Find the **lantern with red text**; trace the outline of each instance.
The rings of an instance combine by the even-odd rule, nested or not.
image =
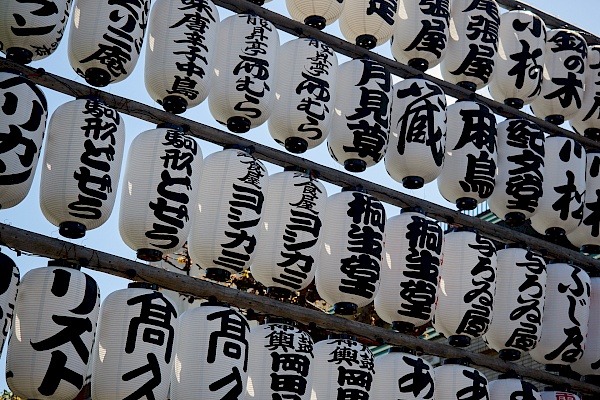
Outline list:
[[[442,366],[434,368],[435,382],[435,392],[434,396],[435,400],[456,400],[472,394],[473,398],[480,399],[489,399],[488,381],[484,374],[473,368],[466,366],[466,362],[460,359],[454,359],[450,358],[445,360]]]
[[[392,399],[415,400],[421,400],[434,399],[434,369],[427,361],[420,357],[416,356],[402,348],[392,347],[387,354],[376,357],[374,363],[374,375],[370,400],[387,400]]]
[[[590,297],[590,310],[588,326],[588,334],[585,348],[582,357],[571,365],[572,370],[579,374],[585,376],[584,381],[595,384],[598,384],[600,376],[600,363],[597,362],[600,358],[600,338],[597,334],[600,328],[600,278],[596,272],[590,279],[591,294]]]
[[[397,8],[397,0],[380,0],[376,1],[368,0],[352,0],[346,2],[341,13],[339,21],[339,27],[344,38],[348,41],[366,49],[372,49],[387,42],[392,36]]]
[[[329,25],[339,18],[344,7],[344,0],[286,0],[287,9],[291,17],[295,20],[320,30]]]
[[[575,394],[560,390],[558,391],[546,391],[540,392],[541,398],[541,400],[581,400],[580,397]]]
[[[542,400],[541,395],[533,384],[524,381],[515,374],[501,374],[497,380],[489,382],[489,400],[496,400],[519,399],[528,400]]]
[[[588,46],[588,58],[584,84],[585,88],[583,96],[581,109],[569,120],[570,124],[575,131],[593,140],[600,141],[600,113],[598,110],[598,103],[600,99],[600,45]]]
[[[18,268],[12,259],[3,253],[0,253],[0,325],[3,329],[0,329],[0,357],[4,347],[4,343],[12,325],[16,299],[20,283],[20,273]]]

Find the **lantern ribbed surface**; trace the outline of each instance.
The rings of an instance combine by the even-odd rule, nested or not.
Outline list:
[[[435,391],[434,400],[452,400],[469,398],[464,396],[471,396],[478,399],[489,399],[488,381],[484,374],[473,368],[461,365],[451,364],[447,364],[434,368],[435,382]]]
[[[375,2],[368,0],[350,0],[346,1],[339,19],[339,27],[342,34],[345,39],[350,42],[366,48],[372,48],[383,44],[389,40],[393,33],[393,27],[397,10],[397,0],[382,0]],[[368,45],[361,45],[360,39],[365,36],[372,37]]]
[[[434,370],[430,363],[420,357],[406,353],[400,352],[388,352],[390,353],[376,357],[375,362],[373,384],[371,392],[370,400],[388,400],[392,399],[415,400],[425,400],[434,398]]]
[[[590,302],[590,310],[588,326],[588,334],[585,349],[582,357],[570,366],[576,372],[582,375],[600,375],[600,365],[598,361],[600,358],[600,336],[596,333],[600,331],[600,277],[592,277],[590,280],[591,291]]]
[[[10,331],[11,326],[13,322],[15,303],[20,283],[20,273],[19,269],[12,259],[3,253],[0,253],[0,328],[0,356],[2,355],[2,351],[4,348],[4,343]]]
[[[490,400],[500,400],[517,399],[521,398],[525,400],[542,400],[541,395],[533,384],[514,378],[507,378],[505,379],[499,379],[489,382],[489,390]]]
[[[583,210],[583,217],[579,226],[567,235],[568,240],[574,245],[587,253],[596,253],[600,252],[600,209],[598,208],[600,195],[600,152],[591,151],[586,154],[586,185]]]
[[[306,24],[306,18],[317,16],[323,18],[322,24],[329,25],[338,19],[341,14],[345,4],[344,0],[286,0],[287,9],[292,19]]]
[[[541,399],[544,400],[580,400],[580,397],[575,394],[567,392],[561,391],[544,391],[540,393],[541,395]]]
[[[588,47],[588,56],[584,82],[585,86],[585,90],[583,96],[581,109],[569,121],[572,128],[580,134],[595,140],[600,139],[600,114],[598,111],[596,95],[600,90],[600,71],[598,67],[600,63],[600,45],[593,45]]]

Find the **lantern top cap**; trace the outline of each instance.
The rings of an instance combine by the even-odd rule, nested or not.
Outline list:
[[[105,104],[104,100],[101,98],[97,96],[89,95],[82,95],[84,96],[80,96],[76,97],[76,100],[88,100],[96,102],[103,104]]]
[[[417,354],[416,353],[416,351],[405,346],[393,346],[389,349],[389,353],[405,353],[413,355]]]
[[[356,341],[356,336],[353,336],[349,334],[341,333],[331,333],[328,335],[328,339],[347,339],[351,340]]]
[[[155,284],[147,282],[130,282],[127,287],[130,288],[137,288],[154,290],[158,290],[158,286]]]
[[[516,242],[514,243],[506,243],[505,248],[506,249],[515,249],[513,248],[520,249],[528,249],[528,246],[524,243],[520,243]]]
[[[163,123],[157,124],[157,129],[168,129],[175,130],[179,132],[183,132],[183,127],[180,126],[176,124],[165,122]]]
[[[207,301],[201,303],[200,305],[201,307],[214,306],[229,308],[229,304],[225,302],[220,301],[214,296],[210,296],[207,300]]]
[[[342,188],[341,192],[354,191],[355,191],[367,194],[368,193],[366,189],[359,185],[355,186],[346,186]]]
[[[475,228],[473,227],[461,226],[459,227],[454,227],[452,230],[452,232],[467,232],[478,233],[478,230]]]
[[[498,379],[521,379],[521,376],[519,375],[514,371],[510,370],[509,372],[503,373],[498,376]]]
[[[449,358],[443,361],[443,365],[459,365],[468,366],[469,364],[468,360],[467,359],[459,358]]]
[[[58,267],[69,268],[79,270],[82,268],[79,264],[69,261],[61,259],[55,259],[53,260],[49,260],[47,264],[48,267]]]
[[[223,147],[225,151],[226,150],[231,150],[229,149],[239,150],[245,152],[250,155],[254,152],[254,148],[252,146],[246,147],[242,145],[238,144],[228,144]]]
[[[401,214],[410,212],[419,213],[425,215],[425,211],[420,207],[402,207],[400,211]]]

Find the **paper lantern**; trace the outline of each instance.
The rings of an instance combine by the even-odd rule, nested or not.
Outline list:
[[[580,397],[575,394],[560,390],[561,391],[544,391],[540,393],[541,397],[542,400],[580,400]]]
[[[403,208],[400,215],[390,218],[386,223],[386,241],[381,276],[381,284],[374,301],[375,310],[381,319],[391,324],[393,329],[403,332],[409,332],[431,320],[437,295],[437,285],[442,258],[443,232],[437,222],[425,216],[423,210],[411,208]]]
[[[59,234],[69,238],[82,238],[86,231],[99,227],[110,217],[115,201],[124,150],[125,134],[124,124],[119,114],[113,109],[105,105],[99,98],[85,97],[68,102],[57,108],[50,119],[43,161],[40,189],[40,206],[45,217],[54,225],[59,227]]]
[[[329,25],[339,18],[344,6],[344,0],[286,0],[287,9],[292,19],[304,23],[309,26],[313,27],[320,30]]]
[[[600,45],[593,45],[588,47],[588,55],[587,66],[585,74],[584,83],[585,90],[583,94],[581,109],[570,119],[570,124],[573,129],[586,137],[596,141],[600,140],[600,114],[598,109],[600,98],[600,71],[598,67],[600,64]]]
[[[327,193],[322,183],[306,172],[293,167],[269,177],[267,189],[268,196],[265,201],[254,258],[250,270],[254,279],[270,289],[282,289],[286,292],[296,292],[305,288],[313,281],[317,265],[322,238],[324,215]]]
[[[370,399],[375,400],[403,399],[408,400],[425,400],[434,398],[434,369],[426,360],[409,353],[405,350],[392,347],[388,353],[375,358],[373,384]]]
[[[53,53],[59,45],[65,31],[66,24],[70,14],[71,0],[18,1],[10,0],[3,0],[0,4],[1,13],[0,18],[0,48],[6,55],[7,59],[23,64],[27,64],[33,60],[43,59]]]
[[[336,89],[336,101],[332,124],[332,129],[328,139],[328,147],[330,155],[347,170],[353,172],[362,172],[368,167],[378,163],[383,157],[388,146],[392,97],[391,73],[382,65],[372,60],[366,59],[355,59],[340,65],[338,71]]]
[[[146,89],[153,100],[162,105],[165,110],[176,114],[198,105],[208,97],[213,77],[213,65],[219,21],[218,10],[211,0],[202,0],[191,2],[187,0],[178,0],[174,2],[167,0],[156,0],[151,10],[148,31],[148,43],[146,47],[144,76]]]
[[[270,117],[275,97],[274,87],[275,67],[279,45],[279,37],[276,28],[268,21],[256,15],[248,14],[236,14],[224,19],[220,24],[217,39],[217,43],[221,44],[217,50],[214,61],[214,71],[213,84],[208,99],[208,103],[212,116],[220,123],[226,125],[229,130],[236,133],[243,133],[264,123]]]
[[[81,76],[92,86],[103,87],[111,83],[120,82],[129,76],[137,63],[142,46],[147,25],[150,6],[150,0],[139,0],[134,2],[83,0],[78,0],[75,6],[69,30],[68,56],[70,64],[77,74]]]
[[[537,346],[530,353],[531,357],[539,363],[557,365],[570,365],[582,357],[586,344],[590,306],[590,293],[591,289],[589,276],[581,269],[558,260],[547,265],[547,273],[546,296],[542,325],[542,334]]]
[[[161,124],[155,129],[140,133],[131,144],[128,156],[124,177],[125,186],[122,192],[119,213],[119,228],[122,240],[137,253],[137,257],[146,261],[159,261],[163,255],[177,252],[186,242],[191,225],[190,219],[196,199],[202,163],[202,153],[195,139],[185,134],[179,126],[168,124]]]
[[[494,72],[496,54],[498,47],[498,40],[500,21],[498,4],[493,0],[452,0],[451,12],[450,33],[446,54],[441,64],[441,69],[444,80],[473,91],[480,89],[488,84]]]
[[[240,273],[250,267],[260,229],[259,223],[263,210],[267,172],[265,166],[246,151],[235,148],[213,153],[205,159],[199,182],[199,191],[188,242],[189,253],[194,263],[199,264],[201,268],[206,269],[207,277],[218,280],[227,280],[231,273]]]
[[[600,363],[597,362],[600,358],[600,339],[597,334],[600,327],[600,277],[593,275],[590,279],[591,294],[590,299],[590,310],[588,326],[588,334],[585,348],[582,357],[571,365],[572,370],[584,376],[589,383],[594,378],[596,382],[600,373]]]
[[[9,333],[13,320],[16,299],[20,283],[20,273],[18,268],[12,259],[3,253],[0,253],[0,328],[0,357],[2,354],[5,340]]]
[[[496,177],[494,190],[488,201],[489,209],[510,226],[519,226],[537,212],[543,189],[544,161],[545,153],[545,138],[544,133],[540,127],[534,123],[525,119],[507,119],[497,125],[498,156],[498,173]]]
[[[584,90],[584,79],[586,67],[587,51],[586,42],[580,34],[574,31],[565,29],[554,29],[547,32],[543,78],[540,95],[531,104],[531,109],[537,118],[541,118],[558,125],[572,118],[581,109]]]
[[[40,153],[48,113],[46,99],[43,92],[31,81],[19,73],[7,72],[0,72],[0,134],[2,138],[2,147],[0,151],[0,209],[7,209],[20,203],[27,195],[31,187]]]
[[[78,266],[67,268],[68,263],[57,261],[50,261],[47,268],[32,269],[23,277],[14,312],[14,321],[7,347],[6,378],[10,390],[16,395],[23,398],[57,400],[71,400],[79,393],[84,384],[96,331],[100,300],[99,288],[93,278],[77,270]]]
[[[458,347],[465,347],[469,345],[472,338],[479,337],[486,333],[492,320],[493,310],[493,299],[496,283],[497,255],[492,241],[479,235],[473,228],[455,228],[455,230],[445,235],[443,267],[441,269],[438,290],[438,297],[434,314],[433,323],[434,329],[449,338],[449,344]]]
[[[447,359],[442,366],[434,368],[435,382],[435,392],[434,396],[435,400],[453,400],[466,398],[481,399],[489,399],[488,381],[484,374],[473,368],[463,365],[463,361],[459,359]]]
[[[437,178],[441,171],[444,159],[446,136],[446,99],[444,93],[440,87],[433,83],[423,79],[410,78],[399,82],[393,86],[394,99],[391,114],[391,119],[389,143],[385,156],[385,166],[388,173],[395,181],[402,182],[404,187],[411,189],[417,189]]]
[[[268,122],[269,132],[276,142],[283,146],[292,153],[301,153],[322,143],[327,137],[331,128],[332,116],[334,109],[335,89],[338,64],[335,52],[327,45],[315,39],[305,38],[300,38],[288,42],[281,46],[278,55],[278,64],[282,67],[277,69],[275,83],[276,97],[273,110]]]
[[[496,145],[497,141],[496,120],[494,115],[488,107],[472,101],[459,101],[447,108],[447,123],[446,152],[442,169],[437,181],[440,194],[447,200],[455,204],[459,210],[468,210],[476,208],[477,204],[490,197],[494,190],[497,171],[497,152]]]
[[[188,257],[182,257],[179,255],[183,252],[178,252],[161,260],[156,262],[150,262],[150,265],[157,268],[200,279],[203,274],[197,264],[193,263]],[[177,291],[160,288],[161,293],[167,298],[168,298],[175,308],[179,316],[186,311],[200,306],[205,301],[191,295],[177,292]],[[184,244],[184,249],[187,249],[187,244]]]
[[[356,188],[347,188],[329,197],[326,204],[322,244],[315,277],[316,288],[321,298],[334,307],[335,312],[339,314],[352,314],[359,308],[370,304],[376,296],[380,284],[381,264],[384,247],[385,210],[380,202],[374,197]]]
[[[547,277],[546,264],[542,257],[530,252],[516,244],[512,244],[497,252],[497,278],[493,306],[493,318],[488,330],[483,337],[487,345],[498,352],[501,359],[508,361],[514,361],[519,359],[521,355],[535,348],[540,338],[545,296],[546,281]]]
[[[352,0],[346,2],[341,13],[339,21],[339,27],[344,38],[348,41],[366,49],[372,49],[387,42],[392,36],[397,8],[397,0],[380,0],[376,1],[366,0]]]
[[[506,377],[500,375],[499,379],[489,382],[489,400],[496,400],[519,399],[526,400],[542,400],[541,395],[533,384],[524,381],[516,377],[512,377],[507,374],[510,377]]]
[[[446,53],[449,33],[450,11],[449,0],[437,1],[428,1],[398,0],[398,10],[391,40],[391,51],[394,58],[401,63],[406,64],[419,70],[424,71],[437,65],[441,62]]]
[[[495,100],[519,109],[535,100],[541,91],[543,66],[545,58],[546,42],[546,27],[541,18],[529,11],[521,10],[513,10],[500,15],[500,22],[498,51],[495,61],[494,74],[489,86],[490,93]]]

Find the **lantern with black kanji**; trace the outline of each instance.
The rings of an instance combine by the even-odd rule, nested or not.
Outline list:
[[[0,253],[0,326],[2,327],[0,330],[0,357],[4,347],[4,343],[10,330],[13,319],[16,299],[20,283],[20,273],[18,268],[12,259],[3,253]]]
[[[559,390],[553,390],[555,391],[549,390],[551,391],[544,391],[540,392],[541,400],[581,400],[579,396],[573,393],[567,391]]]
[[[580,268],[566,263],[561,260],[552,260],[547,266],[546,296],[542,324],[541,336],[537,346],[530,353],[531,357],[536,361],[543,364],[560,365],[570,365],[581,358],[585,350],[590,308],[590,297],[591,291],[590,278],[587,273]]]
[[[307,25],[320,30],[329,25],[339,18],[344,7],[344,0],[286,0],[287,9],[292,19],[303,23]]]
[[[535,100],[540,93],[542,82],[542,75],[545,56],[546,42],[546,26],[540,17],[530,11],[520,10],[513,10],[500,15],[500,21],[498,51],[495,59],[494,74],[489,86],[490,93],[495,100],[519,109]]]
[[[372,49],[387,42],[392,36],[397,8],[397,0],[351,0],[346,2],[341,13],[339,21],[339,27],[344,38],[348,41],[366,49]]]
[[[494,190],[488,201],[489,209],[510,226],[519,226],[537,212],[539,204],[543,191],[543,183],[545,148],[545,138],[544,133],[538,125],[526,119],[507,119],[497,125],[497,135],[498,153],[497,157],[498,173],[496,177]]]
[[[2,143],[0,154],[0,209],[5,209],[13,207],[23,201],[31,187],[40,153],[48,113],[46,99],[41,89],[20,73],[6,70],[0,72],[0,135]]]
[[[519,399],[528,400],[542,400],[541,395],[533,384],[522,380],[519,376],[513,373],[509,373],[505,374],[501,374],[497,380],[489,382],[489,400],[496,400]]]
[[[119,214],[119,228],[122,240],[137,253],[137,257],[146,261],[159,261],[164,254],[174,253],[179,250],[187,239],[191,224],[190,220],[196,200],[202,164],[202,153],[195,139],[185,134],[179,126],[170,124],[161,124],[155,129],[140,133],[130,145],[124,176],[124,185],[121,195]]]
[[[313,280],[317,265],[321,245],[327,192],[323,184],[307,171],[291,166],[284,171],[270,176],[266,190],[268,195],[265,201],[254,257],[250,270],[253,278],[271,290],[280,291],[288,295],[306,288]]]
[[[78,270],[80,267],[63,261],[49,261],[47,267],[33,269],[24,275],[15,305],[13,325],[7,348],[6,374],[8,387],[17,396],[30,399],[67,400],[74,399],[83,387],[87,372],[95,336],[100,303],[100,296],[97,284],[94,279]]]
[[[125,137],[125,127],[120,115],[113,109],[105,105],[101,99],[93,97],[82,97],[64,104],[57,108],[50,119],[45,147],[40,188],[40,204],[42,212],[49,222],[58,227],[61,235],[70,238],[82,238],[86,231],[97,228],[107,221],[114,206],[123,156]]]
[[[584,352],[582,357],[571,365],[572,370],[579,374],[585,376],[584,380],[589,383],[598,384],[600,377],[600,363],[597,362],[600,358],[600,338],[598,334],[600,327],[600,277],[597,272],[591,274],[590,283],[591,290],[590,303],[590,310],[588,326],[588,336]]]
[[[531,109],[535,116],[555,124],[559,125],[575,116],[582,107],[582,103],[584,92],[584,82],[588,51],[586,42],[580,34],[574,31],[565,29],[555,29],[547,31],[543,77],[540,94],[531,104]]]
[[[270,116],[275,98],[274,82],[276,73],[275,68],[279,43],[278,30],[267,20],[254,14],[236,14],[224,19],[219,26],[217,41],[220,45],[215,55],[213,84],[208,99],[208,103],[212,116],[234,133],[243,133],[264,123]]]
[[[388,145],[392,99],[391,74],[384,66],[370,59],[354,59],[339,66],[336,87],[335,113],[333,115],[332,129],[327,142],[330,155],[349,172],[361,172],[382,160]]]
[[[449,344],[456,347],[465,347],[469,345],[472,338],[480,337],[488,331],[493,316],[493,300],[496,283],[497,255],[493,242],[483,237],[472,228],[455,228],[454,231],[445,235],[443,267],[441,268],[438,289],[438,296],[433,321],[433,327],[449,339]]]
[[[6,54],[6,58],[21,64],[26,64],[32,61],[45,58],[54,52],[59,45],[65,31],[66,24],[68,20],[71,6],[71,0],[18,1],[4,0],[0,3],[0,50]]]
[[[581,109],[569,121],[571,126],[575,131],[584,136],[593,140],[600,141],[600,113],[598,109],[598,103],[600,99],[600,68],[598,68],[600,64],[600,45],[593,45],[588,47],[588,58],[584,81],[585,89],[583,96]]]
[[[490,197],[494,191],[497,172],[497,132],[495,116],[487,106],[471,101],[458,101],[447,108],[447,123],[446,152],[442,169],[437,181],[440,194],[447,200],[455,204],[459,210],[470,210],[476,208],[478,204]]]
[[[381,284],[374,301],[375,311],[380,318],[388,323],[392,324],[392,328],[403,333],[413,331],[415,327],[419,327],[429,322],[432,318],[437,296],[437,283],[442,259],[443,232],[437,222],[425,216],[423,210],[419,208],[403,208],[400,215],[392,217],[386,223],[386,240],[381,275]]]
[[[379,200],[368,194],[361,188],[349,187],[331,196],[327,200],[323,225],[323,239],[315,277],[315,284],[320,297],[333,307],[337,314],[353,314],[360,308],[370,304],[375,297],[380,285],[382,257],[384,250],[385,209]]]
[[[375,358],[374,367],[373,385],[371,392],[370,400],[388,400],[392,399],[415,400],[421,400],[434,399],[434,369],[431,364],[422,358],[417,356],[411,350],[396,347],[392,347],[387,354],[382,355]]]
[[[419,2],[412,0],[398,0],[398,10],[391,40],[391,51],[394,58],[401,63],[406,64],[421,71],[425,71],[439,64],[446,54],[449,33],[450,11],[450,1],[433,1]]]
[[[283,66],[276,71],[275,88],[276,96],[272,113],[268,121],[269,132],[276,142],[292,153],[301,153],[320,144],[326,139],[330,132],[334,107],[336,78],[338,65],[336,53],[327,45],[315,39],[307,38],[299,38],[288,42],[281,46],[278,55],[278,65]]]
[[[498,45],[498,38],[500,22],[499,7],[495,0],[453,0],[451,4],[451,26],[447,51],[441,65],[442,77],[447,81],[473,91],[480,89],[488,84],[494,73],[495,61]]]
[[[259,222],[262,214],[265,200],[267,171],[262,163],[249,154],[249,150],[234,146],[225,150],[213,153],[206,157],[199,180],[199,190],[196,202],[193,206],[192,226],[188,241],[189,252],[192,260],[205,270],[208,278],[218,280],[228,280],[231,273],[238,274],[250,267],[255,250],[260,229]]]
[[[463,398],[463,396],[472,396],[473,399],[489,399],[488,381],[484,374],[477,370],[468,366],[466,362],[461,359],[448,358],[444,361],[442,365],[434,369],[435,381],[435,392],[434,396],[435,400],[454,400]]]
[[[388,173],[394,180],[402,183],[405,188],[412,189],[421,188],[424,184],[435,180],[440,173],[443,166],[446,141],[446,98],[441,88],[435,84],[424,79],[410,78],[396,83],[393,87],[393,105],[391,113],[389,144],[385,156],[385,166]]]
[[[150,0],[127,1],[128,2],[114,1],[78,0],[75,6],[69,30],[68,54],[71,67],[92,86],[103,87],[111,83],[119,82],[128,77],[136,66],[144,40],[150,6]]]
[[[98,330],[92,357],[91,371],[92,379],[91,385],[93,398],[100,400],[136,398],[166,398],[168,394],[172,364],[175,358],[174,343],[177,325],[177,313],[172,303],[160,292],[156,290],[156,285],[137,282],[129,284],[127,289],[118,290],[108,295],[101,305]]]
[[[505,249],[497,251],[497,272],[496,287],[493,305],[493,318],[488,330],[483,337],[487,345],[498,352],[501,359],[508,361],[514,361],[519,359],[521,355],[535,348],[540,338],[544,304],[547,273],[545,260],[541,257],[527,250],[518,244],[508,244]]]

